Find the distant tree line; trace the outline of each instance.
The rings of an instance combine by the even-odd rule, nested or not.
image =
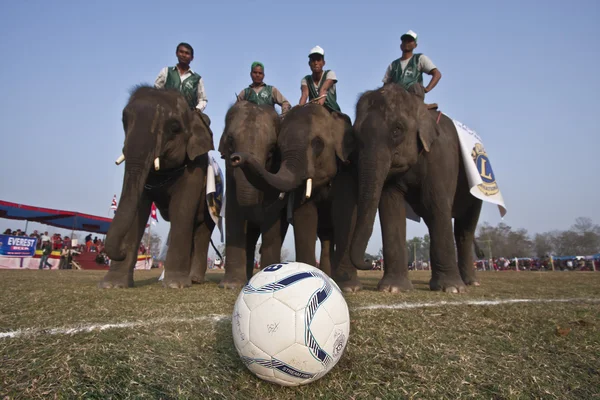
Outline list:
[[[480,225],[476,237],[478,243],[486,258],[494,258],[503,257],[507,258],[524,257],[543,257],[551,255],[558,256],[583,256],[595,254],[600,252],[600,225],[594,224],[591,218],[579,217],[569,229],[564,231],[558,230],[530,235],[526,229],[522,228],[514,229],[501,221],[497,226],[493,226],[486,222]],[[422,237],[414,237],[405,242],[408,263],[414,262],[416,253],[416,260],[430,260],[430,238],[427,234]],[[366,253],[364,258],[369,261],[378,259],[383,257],[382,248],[377,255]]]

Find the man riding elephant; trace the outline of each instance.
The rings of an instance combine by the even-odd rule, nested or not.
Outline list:
[[[194,50],[190,44],[182,42],[177,45],[176,54],[178,61],[178,65],[171,67],[163,67],[155,81],[154,87],[158,89],[165,88],[170,88],[179,90],[185,98],[190,108],[202,115],[207,105],[207,99],[203,82],[202,77],[190,68],[190,64],[194,57]]]
[[[413,53],[417,46],[417,34],[410,30],[401,36],[401,44],[402,56],[391,63],[388,67],[382,80],[384,84],[391,83],[395,83],[400,85],[409,92],[414,94],[424,100],[425,94],[431,91],[438,83],[442,76],[441,72],[437,68],[430,59],[426,55],[419,53]],[[433,77],[425,88],[423,84],[423,72]]]
[[[281,93],[278,89],[273,86],[268,85],[263,82],[265,74],[264,73],[264,65],[259,62],[253,62],[251,66],[251,78],[253,83],[240,92],[237,97],[237,102],[245,100],[258,105],[262,105],[265,104],[270,106],[279,105],[283,114],[290,110],[291,106],[289,102]]]
[[[301,97],[299,101],[299,105],[307,104],[307,100],[324,106],[330,111],[342,112],[337,102],[336,88],[337,78],[335,72],[331,70],[324,71],[323,68],[325,66],[324,51],[320,46],[315,46],[309,53],[309,64],[312,74],[305,76],[301,82]]]

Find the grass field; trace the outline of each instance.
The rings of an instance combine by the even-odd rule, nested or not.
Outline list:
[[[535,398],[577,399],[600,398],[600,273],[485,272],[478,274],[483,285],[460,296],[428,291],[429,273],[420,271],[410,273],[416,290],[396,295],[374,291],[381,272],[371,272],[360,274],[366,290],[346,296],[351,316],[350,339],[342,359],[328,375],[310,385],[294,388],[284,388],[261,381],[245,369],[233,347],[230,315],[238,292],[218,290],[219,273],[208,273],[209,283],[184,290],[165,290],[157,280],[160,271],[136,271],[136,287],[128,290],[99,290],[95,285],[105,273],[93,271],[0,271],[0,398],[120,398],[353,399],[442,398],[524,399]],[[509,299],[534,299],[530,302],[503,302]]]

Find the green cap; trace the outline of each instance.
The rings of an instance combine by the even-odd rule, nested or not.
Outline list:
[[[264,67],[263,63],[256,61],[251,64],[251,72],[255,67],[260,66],[263,70],[264,72]]]

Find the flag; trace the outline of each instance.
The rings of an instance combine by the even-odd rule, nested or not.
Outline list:
[[[114,210],[114,213],[116,213],[117,205],[116,194],[115,194],[112,200],[111,206],[110,209]]]
[[[157,209],[154,203],[152,203],[151,214],[152,224],[155,225],[158,223],[157,214]]]

